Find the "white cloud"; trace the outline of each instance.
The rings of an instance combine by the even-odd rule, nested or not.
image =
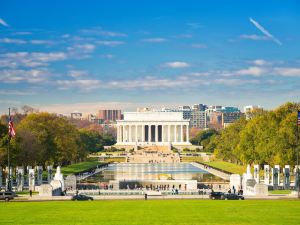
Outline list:
[[[300,68],[284,67],[276,67],[278,68],[274,68],[274,73],[275,73],[282,76],[291,77],[300,77]]]
[[[257,66],[262,66],[271,65],[271,63],[265,60],[261,59],[255,59],[257,60],[253,60],[251,63]]]
[[[2,38],[1,40],[0,38],[0,43],[11,44],[24,44],[28,43],[24,40],[20,39],[19,39]]]
[[[28,41],[20,39],[3,38],[1,40],[0,38],[0,43],[9,44],[28,44],[28,43],[36,45],[42,44],[40,45],[48,44],[46,45],[54,44],[54,42],[49,40],[30,40]]]
[[[257,40],[269,40],[268,37],[262,35],[250,34],[244,34],[240,35],[241,40],[242,39]]]
[[[18,69],[0,70],[0,82],[7,83],[17,83],[21,82],[36,83],[41,83],[46,81],[51,74],[47,69],[43,68],[38,68],[40,69],[34,69],[26,70]]]
[[[252,67],[250,67],[246,69],[243,69],[236,71],[237,76],[238,75],[246,75],[257,76],[261,76],[264,72],[265,74],[265,70],[263,68],[254,66]]]
[[[196,48],[206,48],[208,47],[204,44],[200,43],[195,43],[191,45],[191,47]]]
[[[82,78],[88,76],[88,71],[82,70],[70,70],[68,73],[69,76],[75,79]]]
[[[32,44],[39,45],[45,45],[43,44],[47,45],[51,45],[54,44],[54,41],[46,40],[30,40],[31,45]]]
[[[9,27],[9,26],[1,17],[0,19],[0,25],[7,27]]]
[[[30,35],[33,33],[25,31],[21,31],[19,32],[15,32],[12,34],[17,35]]]
[[[97,41],[95,42],[97,45],[108,46],[113,47],[125,44],[125,42],[121,41]]]
[[[163,38],[149,38],[141,40],[144,42],[153,43],[162,43],[167,41],[167,39]]]
[[[258,80],[249,80],[243,79],[245,80],[241,79],[226,79],[218,78],[213,81],[213,83],[226,85],[233,86],[237,86],[247,84],[258,84],[261,82]]]
[[[10,52],[12,53],[8,53],[0,54],[0,67],[5,67],[14,68],[22,66],[27,67],[32,67],[47,66],[49,62],[60,61],[67,59],[67,54],[63,52],[50,52],[46,53],[42,52],[31,52],[33,53],[25,52]]]
[[[139,107],[151,104],[149,103],[137,103],[121,101],[122,102],[89,102],[67,103],[62,104],[42,105],[35,105],[34,107],[39,109],[41,111],[45,111],[55,113],[62,113],[60,114],[75,112],[73,111],[78,111],[84,113],[95,113],[99,111],[97,110],[104,109],[113,109],[130,110],[130,111],[134,110],[138,107]]]
[[[101,55],[101,57],[106,59],[110,59],[114,58],[114,55],[110,54],[104,54],[106,55]]]
[[[69,51],[73,53],[90,53],[94,51],[96,47],[95,45],[91,44],[77,44],[73,46],[68,48]]]
[[[193,23],[187,23],[186,25],[194,29],[202,28],[204,26],[199,23],[191,22]]]
[[[75,80],[57,80],[56,82],[61,90],[72,89],[79,89],[82,91],[90,91],[101,87],[101,82],[100,80],[84,79],[79,79]]]
[[[185,68],[191,67],[189,66],[191,65],[185,62],[180,61],[177,61],[173,62],[168,62],[163,65],[165,67],[176,69]]]
[[[109,37],[125,37],[128,35],[120,32],[118,32],[108,31],[103,29],[100,27],[96,27],[94,28],[88,29],[84,29],[80,30],[81,33],[86,34],[93,35],[97,35]]]
[[[34,92],[28,91],[12,90],[0,90],[0,95],[8,95],[12,96],[14,95],[18,96],[33,95],[36,93]]]
[[[283,44],[268,31],[263,27],[256,21],[250,17],[249,19],[252,24],[266,36],[275,42],[276,44],[281,45]]]

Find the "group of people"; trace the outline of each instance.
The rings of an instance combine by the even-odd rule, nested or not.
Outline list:
[[[237,194],[239,195],[243,195],[243,190],[239,187]],[[233,189],[233,194],[236,194],[236,189],[234,185],[233,184],[232,191]],[[229,194],[232,193],[231,188],[229,188],[228,192]]]

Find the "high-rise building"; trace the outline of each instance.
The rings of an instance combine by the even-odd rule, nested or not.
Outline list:
[[[216,129],[220,129],[223,128],[222,121],[222,114],[224,113],[217,111],[213,111],[215,112],[211,112],[209,115],[207,123],[208,128]]]
[[[244,112],[247,120],[248,119],[249,119],[253,117],[253,114],[257,113],[255,112],[259,112],[263,111],[263,107],[262,107],[258,105],[249,105],[244,107]]]
[[[206,122],[206,116],[205,111],[194,110],[191,112],[190,123],[190,127],[192,127],[204,129],[207,127]]]
[[[241,118],[244,114],[240,112],[222,112],[222,127],[225,128],[229,125]]]
[[[70,114],[71,119],[75,119],[80,120],[82,119],[82,113],[76,111]]]
[[[99,110],[97,115],[97,119],[100,120],[107,121],[111,121],[113,122],[117,120],[121,120],[122,119],[121,116],[121,110],[112,110],[109,109],[105,110]]]

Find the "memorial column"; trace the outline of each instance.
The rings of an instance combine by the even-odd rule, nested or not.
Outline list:
[[[189,125],[186,125],[186,142],[189,142]]]
[[[177,142],[177,125],[174,125],[174,142]]]
[[[170,142],[171,138],[170,140],[171,130],[171,126],[172,125],[168,124],[168,139],[167,139],[170,144]]]
[[[181,133],[180,137],[180,141],[183,142],[184,141],[183,132],[183,125],[181,125],[180,132],[181,130],[180,135]]]
[[[132,125],[129,125],[129,142],[132,142],[132,131],[131,133],[132,129]]]
[[[135,142],[138,142],[138,135],[137,137],[138,133],[138,125],[135,125]]]
[[[142,144],[145,140],[145,125],[141,125],[142,129]]]
[[[151,142],[151,125],[148,125],[148,142]]]

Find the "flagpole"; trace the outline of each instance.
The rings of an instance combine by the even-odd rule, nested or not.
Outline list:
[[[11,180],[10,167],[10,140],[11,138],[9,133],[8,145],[7,149],[8,155],[7,153],[8,157],[7,155],[8,159],[8,185],[7,190],[10,191],[12,190],[11,184]],[[10,108],[8,108],[9,110],[9,120],[10,118]]]
[[[298,191],[297,189],[298,194],[298,198],[300,198],[300,189],[299,174],[299,147],[298,149],[299,141],[299,117],[298,119],[300,111],[297,111],[297,125],[296,130],[297,128],[296,133],[296,143],[297,159],[297,184],[298,188],[297,186]]]

